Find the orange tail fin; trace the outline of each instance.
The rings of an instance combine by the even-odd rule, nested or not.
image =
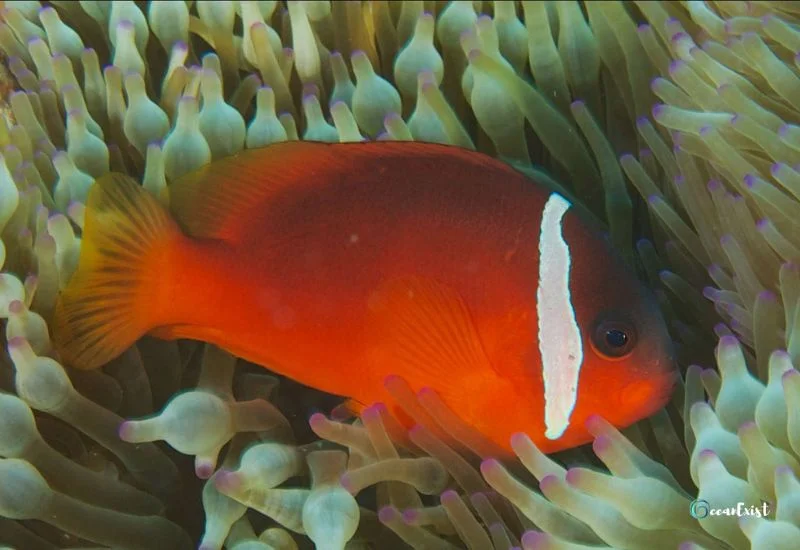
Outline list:
[[[181,231],[157,200],[133,180],[122,174],[110,173],[99,178],[91,188],[86,205],[86,213],[78,268],[57,302],[53,327],[54,339],[61,358],[65,363],[80,369],[98,368],[120,354],[153,326],[160,306],[159,285],[165,267],[169,265],[169,249]]]

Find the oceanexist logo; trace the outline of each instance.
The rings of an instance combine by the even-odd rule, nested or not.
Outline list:
[[[719,516],[738,517],[750,516],[757,517],[767,517],[771,512],[771,507],[768,502],[762,501],[761,506],[747,505],[743,502],[739,502],[734,506],[719,508],[711,507],[708,501],[701,499],[696,499],[690,503],[690,515],[696,519],[703,519],[707,517],[715,517]]]

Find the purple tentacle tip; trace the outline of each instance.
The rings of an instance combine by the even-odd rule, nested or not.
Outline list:
[[[456,501],[460,498],[457,493],[453,490],[446,490],[440,495],[440,499],[443,504]]]
[[[117,431],[120,439],[124,441],[129,441],[132,435],[134,428],[134,424],[130,421],[123,421],[119,426]],[[12,345],[11,340],[8,345]]]
[[[392,522],[397,519],[399,515],[397,509],[391,506],[385,506],[379,510],[378,515],[379,521],[385,524],[386,523]]]
[[[380,419],[380,410],[375,404],[366,408],[362,411],[361,416],[364,421],[372,421]]]
[[[557,476],[553,474],[545,475],[541,480],[539,484],[540,489],[544,493],[552,489],[554,485],[558,484],[559,480]]]
[[[725,335],[720,338],[719,345],[727,347],[739,347],[739,340],[735,336],[729,335]]]
[[[685,62],[681,60],[673,60],[669,65],[668,70],[670,74],[680,69],[684,66],[685,66]]]
[[[533,549],[544,548],[548,541],[548,537],[545,533],[537,531],[526,531],[523,535],[521,541],[524,548],[529,548]]]
[[[740,425],[738,431],[741,435],[742,432],[748,432],[757,431],[758,429],[757,425],[756,425],[755,421],[750,420],[745,422]]]
[[[789,353],[784,349],[777,349],[772,352],[773,355],[782,359],[783,360],[791,360],[791,357]]]
[[[321,413],[315,413],[310,417],[308,422],[313,431],[315,427],[320,427],[326,420],[325,416]]]
[[[428,386],[421,388],[418,393],[418,397],[422,398],[431,397],[436,397],[437,395],[434,389]]]
[[[384,124],[386,124],[395,119],[401,118],[399,114],[395,112],[388,112],[384,117]]]
[[[239,476],[236,472],[230,470],[220,469],[214,477],[214,484],[218,491],[224,494],[237,490],[241,485],[242,482]]]
[[[756,296],[759,300],[771,302],[777,302],[777,297],[775,293],[769,290],[763,290]]]
[[[567,483],[574,486],[580,482],[581,476],[580,470],[576,468],[571,468],[567,470],[565,478]]]
[[[16,336],[11,338],[8,342],[8,348],[20,348],[26,344],[26,339],[22,336]]]
[[[782,375],[781,379],[783,384],[790,382],[797,378],[796,377],[800,376],[800,372],[794,369],[791,369],[787,371]]]
[[[704,459],[708,459],[717,457],[716,453],[713,450],[709,449],[704,449],[699,453],[699,457]]]
[[[586,419],[585,424],[586,428],[592,433],[596,430],[601,428],[604,424],[603,418],[598,414],[592,414]]]
[[[501,466],[498,460],[490,458],[483,461],[480,465],[480,470],[483,475],[489,475],[493,471],[497,471]]]
[[[195,467],[195,473],[199,479],[209,479],[213,475],[214,471],[214,465],[210,462],[206,460],[198,460]]]
[[[415,525],[418,521],[420,513],[415,509],[407,509],[402,512],[402,517],[405,524],[410,525]]]
[[[595,438],[592,444],[593,451],[599,456],[606,453],[610,449],[612,444],[612,440],[606,436],[602,435]]]

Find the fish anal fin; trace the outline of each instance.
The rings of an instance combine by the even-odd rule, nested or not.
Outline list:
[[[367,406],[357,400],[353,399],[348,399],[341,405],[345,410],[353,416],[360,416],[362,412]]]
[[[380,331],[379,343],[373,351],[375,361],[385,361],[387,365],[414,385],[436,387],[439,394],[452,406],[462,401],[469,401],[474,392],[479,392],[498,377],[486,354],[468,306],[457,291],[435,280],[417,277],[392,280],[381,287],[373,296],[370,302],[373,330]]]
[[[331,411],[331,418],[338,421],[345,421],[360,416],[362,411],[367,407],[364,404],[354,399],[348,399],[336,406]]]

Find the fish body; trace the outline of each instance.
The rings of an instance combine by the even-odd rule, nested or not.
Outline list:
[[[239,356],[322,391],[348,397],[357,406],[381,401],[405,419],[386,388],[387,376],[400,376],[416,391],[430,387],[458,417],[500,448],[509,450],[511,434],[524,431],[547,453],[591,440],[583,422],[596,413],[618,426],[627,426],[664,406],[676,380],[669,339],[653,298],[610,249],[604,237],[568,201],[490,157],[451,147],[413,142],[340,144],[293,142],[250,151],[211,164],[169,186],[171,216],[139,186],[119,174],[102,177],[90,192],[79,268],[57,303],[55,336],[63,360],[82,369],[101,366],[147,332],[163,338],[191,338],[211,342]]]

